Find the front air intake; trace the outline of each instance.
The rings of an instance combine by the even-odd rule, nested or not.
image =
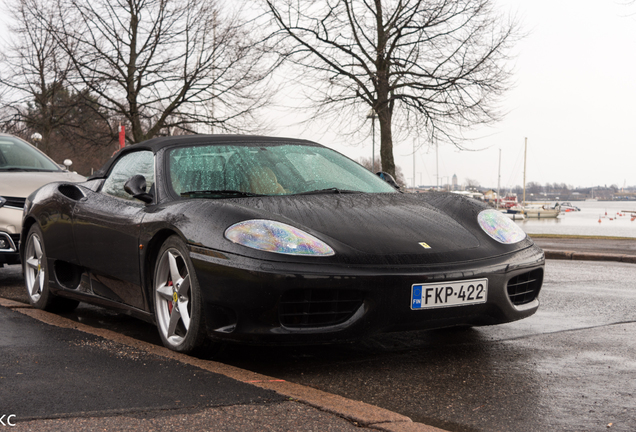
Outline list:
[[[507,292],[512,303],[517,306],[523,305],[534,301],[538,295],[542,285],[543,273],[543,269],[538,269],[516,276],[508,281]]]
[[[363,303],[363,293],[357,290],[337,289],[298,289],[285,292],[280,300],[279,315],[280,323],[284,326],[290,328],[303,328],[322,327],[336,325],[344,322],[353,316]]]

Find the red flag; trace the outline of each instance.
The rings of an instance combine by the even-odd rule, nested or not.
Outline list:
[[[124,148],[125,144],[125,127],[122,125],[120,125],[119,136],[119,142],[120,148]]]

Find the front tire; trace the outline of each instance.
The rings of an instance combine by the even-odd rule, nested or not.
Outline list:
[[[75,300],[57,297],[50,292],[49,283],[49,277],[47,257],[42,232],[38,225],[33,225],[28,232],[24,255],[23,270],[27,292],[31,305],[39,309],[54,312],[71,312],[78,306],[79,302]]]
[[[160,336],[165,346],[175,351],[185,353],[191,353],[202,348],[207,337],[202,310],[202,303],[200,289],[186,245],[178,236],[172,236],[165,241],[159,252],[154,271],[153,286],[153,293],[156,321]]]

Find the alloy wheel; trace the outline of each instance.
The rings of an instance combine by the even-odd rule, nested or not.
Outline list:
[[[40,237],[36,233],[32,233],[28,240],[25,253],[25,276],[28,293],[32,302],[33,303],[37,303],[42,295],[44,287],[46,274],[45,269],[45,256]]]
[[[184,340],[190,327],[191,315],[191,281],[188,269],[183,258],[178,250],[172,248],[165,251],[158,262],[155,273],[155,291],[157,310],[157,321],[161,332],[171,346],[179,346]]]

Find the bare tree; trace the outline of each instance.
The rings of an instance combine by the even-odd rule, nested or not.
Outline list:
[[[68,158],[74,161],[73,169],[85,174],[90,173],[91,168],[98,167],[111,155],[114,147],[109,148],[112,142],[107,119],[92,95],[87,90],[75,91],[70,88],[69,80],[73,67],[67,52],[58,45],[49,29],[59,25],[56,5],[43,0],[12,0],[4,2],[12,20],[10,44],[1,56],[0,90],[3,98],[0,116],[0,124],[3,130],[28,139],[37,131],[42,137],[37,146],[58,162]]]
[[[6,102],[2,120],[5,129],[15,133],[36,124],[34,129],[42,135],[42,150],[48,153],[51,134],[65,122],[71,107],[61,102],[68,100],[60,96],[65,90],[70,67],[68,59],[47,30],[54,25],[54,14],[47,2],[40,0],[18,0],[5,5],[15,24],[11,29],[13,34],[8,49],[2,53],[0,82],[4,87]]]
[[[480,183],[477,180],[469,178],[466,178],[464,183],[466,187],[466,189],[471,190],[472,190],[476,189],[480,187]]]
[[[291,62],[304,70],[303,85],[316,82],[314,102],[319,116],[347,122],[360,129],[370,107],[377,115],[380,123],[382,170],[394,174],[393,141],[396,129],[427,136],[429,140],[447,140],[461,148],[462,131],[471,126],[493,122],[501,116],[494,102],[507,89],[510,71],[505,62],[512,44],[516,38],[516,24],[497,14],[490,0],[268,0],[268,10],[278,30],[275,35],[282,39],[281,49]]]
[[[537,196],[543,194],[544,190],[543,186],[538,182],[528,182],[526,185],[526,192],[533,195]]]
[[[57,0],[58,25],[51,27],[51,32],[72,61],[76,89],[87,89],[97,97],[97,104],[110,115],[112,128],[120,121],[129,126],[127,140],[137,143],[154,136],[183,132],[199,132],[202,126],[224,130],[236,130],[243,127],[254,127],[260,124],[255,116],[256,110],[268,102],[268,89],[264,82],[273,65],[252,29],[241,18],[240,11],[221,10],[217,1],[181,0]]]

